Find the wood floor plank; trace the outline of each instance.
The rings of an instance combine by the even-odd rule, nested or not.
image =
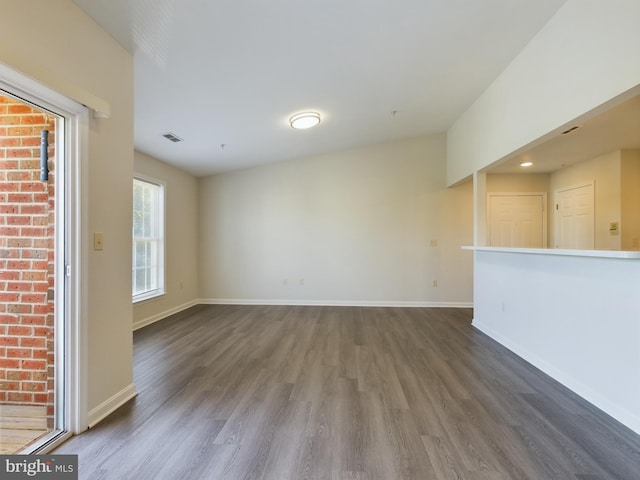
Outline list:
[[[472,327],[470,309],[200,305],[134,332],[134,377],[139,395],[93,429],[66,442],[55,453],[79,453],[80,478],[94,480],[192,480],[433,480],[640,480],[640,437],[613,420]]]

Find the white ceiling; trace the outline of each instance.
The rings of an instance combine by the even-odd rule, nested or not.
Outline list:
[[[445,131],[473,102],[563,4],[564,0],[271,0],[73,0],[135,56],[135,146],[139,150],[199,176],[398,139]],[[287,124],[290,114],[308,109],[322,113],[322,124],[311,130],[295,131]],[[170,131],[185,141],[173,144],[161,136]]]

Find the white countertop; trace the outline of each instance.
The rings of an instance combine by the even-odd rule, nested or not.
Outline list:
[[[609,258],[632,259],[640,259],[640,251],[622,251],[600,250],[578,250],[542,248],[511,248],[499,247],[477,246],[462,246],[461,248],[467,250],[506,253],[528,254],[545,255],[571,256],[588,257]]]

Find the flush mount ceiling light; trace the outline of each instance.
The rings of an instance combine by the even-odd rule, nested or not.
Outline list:
[[[320,114],[316,112],[302,112],[294,115],[289,118],[289,122],[292,128],[297,129],[307,129],[315,126],[320,123]]]
[[[533,165],[533,163],[529,161],[528,161],[521,163],[520,166],[523,167],[529,167]]]

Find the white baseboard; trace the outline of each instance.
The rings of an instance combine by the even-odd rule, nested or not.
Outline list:
[[[88,418],[88,423],[89,429],[93,427],[125,403],[133,398],[137,395],[136,387],[134,383],[132,383],[93,409],[89,411]]]
[[[553,365],[513,340],[497,332],[487,325],[474,318],[471,324],[476,328],[503,346],[543,372],[596,407],[640,435],[640,417],[624,408],[620,407],[615,401],[596,391],[575,378],[564,370]]]
[[[303,306],[343,306],[366,307],[400,307],[413,308],[418,307],[441,308],[472,308],[474,303],[468,302],[422,302],[386,301],[361,301],[355,300],[351,301],[333,300],[316,300],[254,299],[200,299],[196,302],[200,304],[219,305],[280,305]]]
[[[193,307],[199,303],[196,299],[186,303],[154,315],[134,322],[133,325],[133,329],[134,331],[151,324],[163,319],[169,316],[187,309]]]

